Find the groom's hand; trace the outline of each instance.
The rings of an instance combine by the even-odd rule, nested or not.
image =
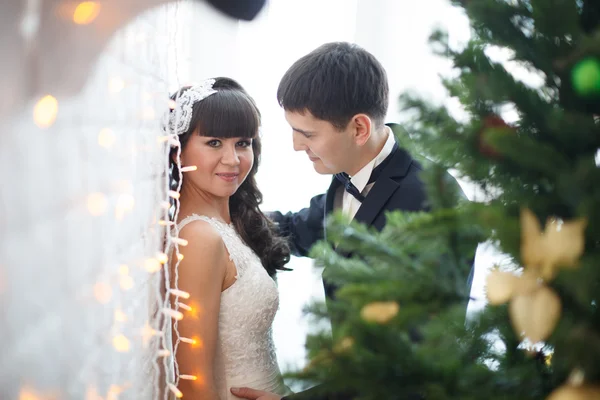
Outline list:
[[[242,398],[252,400],[280,400],[282,396],[268,392],[257,390],[250,388],[244,387],[239,388],[231,388],[231,392],[236,396]]]

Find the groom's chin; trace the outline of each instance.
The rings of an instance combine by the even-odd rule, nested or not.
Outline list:
[[[328,175],[332,174],[331,170],[328,168],[319,160],[320,161],[313,162],[313,167],[316,172],[322,175]]]

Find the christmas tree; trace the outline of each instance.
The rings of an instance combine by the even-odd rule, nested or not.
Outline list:
[[[431,213],[389,213],[387,227],[380,234],[335,215],[329,222],[328,241],[316,245],[312,255],[324,266],[326,278],[342,286],[335,301],[309,308],[314,319],[331,318],[334,334],[325,332],[309,336],[307,343],[311,360],[306,369],[294,376],[304,383],[325,382],[324,391],[354,393],[358,399],[600,399],[600,171],[595,160],[600,141],[600,2],[596,0],[455,0],[453,4],[464,9],[472,25],[472,38],[463,49],[451,48],[443,31],[434,32],[430,41],[439,54],[452,60],[458,77],[443,81],[450,96],[459,100],[468,117],[457,121],[445,107],[432,105],[414,96],[401,95],[402,108],[411,111],[412,120],[404,125],[410,136],[398,135],[399,142],[427,165],[422,176],[429,188]],[[477,242],[492,241],[510,262],[510,267],[496,268],[488,275],[486,287],[487,307],[465,321],[465,305],[469,296],[465,281]],[[493,46],[511,53],[511,61],[542,77],[543,84],[533,88],[515,78],[502,64],[491,60],[487,53]],[[486,201],[463,202],[445,172],[451,167],[486,193]],[[503,114],[510,109],[519,117],[509,124]],[[353,254],[349,259],[341,255],[345,250]]]

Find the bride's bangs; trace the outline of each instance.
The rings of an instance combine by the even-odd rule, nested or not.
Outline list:
[[[216,93],[197,103],[195,112],[197,113],[196,118],[198,131],[201,136],[205,136],[223,138],[234,138],[238,137],[253,138],[257,136],[260,124],[260,116],[257,108],[252,100],[245,94],[239,91],[227,90],[223,90]]]

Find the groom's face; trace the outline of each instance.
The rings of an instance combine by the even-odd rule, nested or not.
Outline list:
[[[315,171],[321,174],[334,174],[349,170],[351,164],[356,151],[356,147],[351,130],[349,127],[341,131],[337,129],[330,122],[318,119],[309,112],[302,113],[286,111],[285,116],[287,121],[292,128],[294,150],[305,152],[312,163]]]

